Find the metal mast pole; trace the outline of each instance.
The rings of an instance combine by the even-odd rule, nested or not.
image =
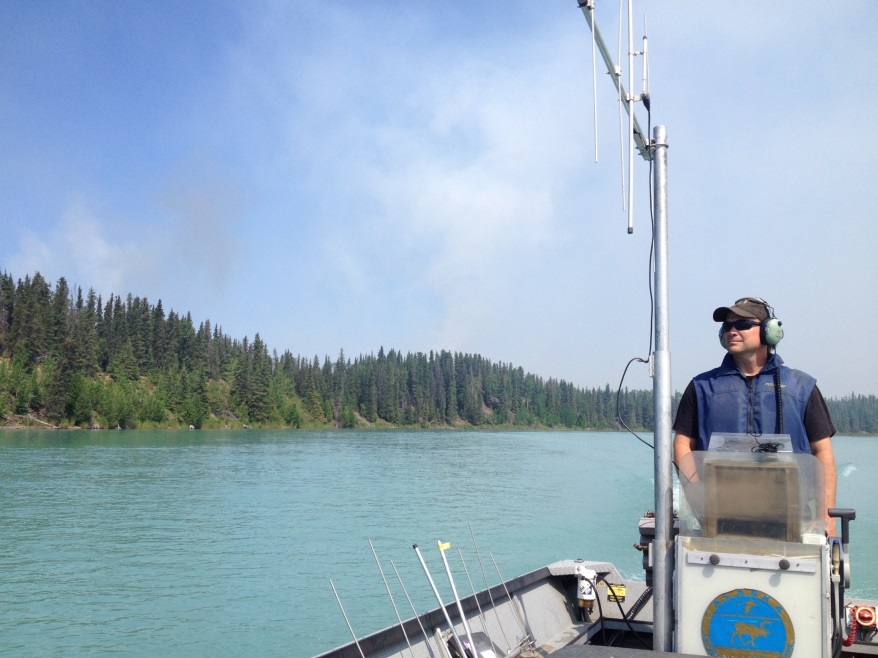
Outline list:
[[[655,215],[654,237],[655,241],[655,269],[654,276],[655,298],[655,324],[654,379],[655,455],[654,469],[655,485],[655,536],[652,546],[654,585],[654,619],[653,650],[672,651],[673,623],[673,544],[672,540],[673,520],[673,488],[671,420],[672,408],[669,338],[668,267],[668,223],[667,132],[664,124],[654,127],[654,173],[653,188]]]
[[[624,105],[629,114],[629,132],[638,151],[645,160],[653,159],[654,255],[654,290],[655,350],[652,355],[655,432],[655,453],[654,470],[655,492],[655,536],[651,549],[653,569],[653,649],[660,651],[671,652],[673,641],[673,570],[674,566],[673,537],[673,449],[671,432],[672,398],[669,343],[668,262],[667,135],[665,125],[656,126],[653,131],[653,143],[648,145],[634,114],[634,97],[624,90],[618,71],[596,25],[593,13],[594,0],[577,0],[592,31],[594,40],[620,96],[628,101]],[[631,4],[629,0],[629,88],[633,85],[633,66]],[[629,233],[633,232],[630,221],[633,202],[629,202]],[[629,149],[629,168],[631,164],[633,151]],[[645,101],[647,89],[640,99]]]

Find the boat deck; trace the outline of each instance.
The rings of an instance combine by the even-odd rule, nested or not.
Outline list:
[[[653,614],[651,591],[643,581],[624,581],[617,579],[613,584],[625,586],[624,600],[616,601],[611,599],[608,587],[602,581],[596,589],[598,598],[588,620],[574,623],[536,647],[539,653],[545,655],[556,655],[559,650],[570,645],[580,646],[588,644],[609,645],[616,647],[638,647],[645,648],[651,646]]]

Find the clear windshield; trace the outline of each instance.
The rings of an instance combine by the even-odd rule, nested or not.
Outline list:
[[[677,465],[681,494],[679,503],[682,535],[774,540],[812,543],[823,536],[824,501],[822,464],[810,454],[707,451],[691,453]]]

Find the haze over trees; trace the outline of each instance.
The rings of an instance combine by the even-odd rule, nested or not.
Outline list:
[[[0,414],[8,424],[31,422],[87,427],[238,427],[245,425],[296,427],[366,427],[370,426],[475,427],[486,426],[591,429],[616,429],[616,392],[608,386],[584,390],[562,380],[542,378],[505,363],[493,363],[478,355],[442,351],[403,353],[394,349],[350,358],[342,349],[335,358],[305,357],[269,349],[258,333],[252,338],[234,339],[208,320],[195,323],[189,313],[182,315],[129,293],[125,298],[112,294],[105,301],[92,290],[71,289],[63,277],[53,287],[38,273],[16,281],[4,271],[0,276]],[[878,432],[878,399],[853,394],[848,398],[827,401],[840,432]],[[650,429],[653,424],[652,391],[622,390],[619,396],[621,417],[631,428]]]

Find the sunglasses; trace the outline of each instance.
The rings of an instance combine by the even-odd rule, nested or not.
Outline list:
[[[745,331],[761,324],[761,322],[756,320],[741,319],[741,320],[723,322],[721,328],[721,334],[727,333],[729,331],[733,328],[739,331]]]

